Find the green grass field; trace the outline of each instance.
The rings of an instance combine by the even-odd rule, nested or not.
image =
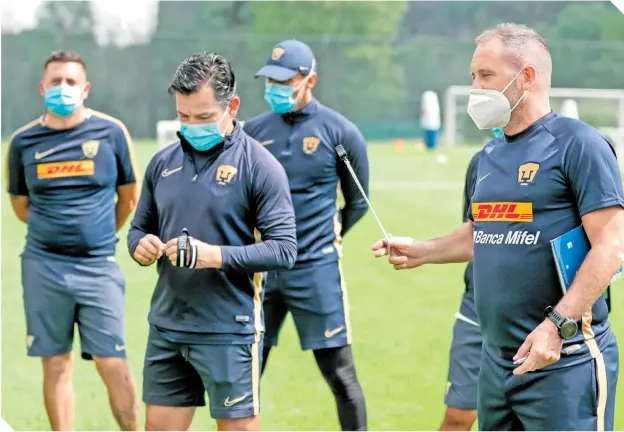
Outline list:
[[[370,430],[434,430],[438,428],[444,411],[443,403],[452,327],[463,289],[463,265],[430,266],[413,271],[394,272],[384,259],[374,259],[369,246],[381,236],[370,212],[346,238],[344,244],[344,265],[349,291],[357,370],[366,395]],[[418,151],[410,144],[399,154],[391,146],[371,145],[369,149],[371,168],[371,199],[386,228],[395,235],[408,235],[421,238],[442,235],[455,227],[461,222],[461,202],[464,172],[474,149],[463,147],[443,151],[449,157],[446,164],[436,163],[436,155]],[[25,227],[13,216],[7,197],[3,196],[2,207],[2,416],[15,430],[45,430],[49,428],[43,405],[40,361],[25,356],[25,333],[18,255],[24,243]],[[262,385],[262,427],[266,430],[339,430],[332,394],[316,368],[312,354],[300,350],[293,324],[289,317],[280,340],[280,345],[272,354]],[[125,245],[126,233],[124,229],[117,253],[118,259],[127,279],[126,297],[127,301],[126,323],[128,355],[132,370],[139,386],[141,382],[142,362],[148,328],[146,317],[156,277],[155,268],[140,268],[129,257]],[[77,405],[75,427],[80,430],[117,430],[108,407],[107,395],[92,363],[78,360],[74,377]],[[615,285],[612,324],[621,337],[624,332],[624,295],[618,288],[620,284]],[[153,142],[142,142],[135,145],[142,172],[157,147]],[[215,425],[207,409],[200,409],[193,425],[193,430],[215,430]],[[624,406],[624,384],[621,378],[618,399],[620,415]],[[624,430],[624,414],[616,418],[616,429]]]

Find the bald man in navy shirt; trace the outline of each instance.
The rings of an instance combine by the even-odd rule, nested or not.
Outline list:
[[[317,79],[317,64],[312,50],[305,43],[295,40],[287,40],[277,44],[268,55],[266,63],[255,75],[265,78],[265,98],[271,110],[247,121],[244,130],[267,148],[284,167],[287,173],[296,216],[298,249],[297,262],[292,270],[269,272],[267,280],[264,307],[267,322],[263,368],[266,364],[271,347],[277,345],[278,335],[287,313],[292,312],[302,349],[313,351],[318,365],[335,396],[342,430],[366,430],[366,410],[364,396],[355,371],[351,348],[351,330],[347,292],[341,262],[343,237],[364,215],[367,209],[366,203],[346,168],[336,156],[335,147],[340,144],[344,146],[356,174],[367,194],[369,171],[365,140],[354,124],[335,111],[323,105],[311,95]],[[340,194],[344,199],[344,208],[338,205]]]
[[[613,430],[619,362],[617,342],[609,322],[607,304],[602,294],[621,264],[624,247],[624,201],[620,173],[612,145],[596,129],[580,121],[560,116],[550,108],[549,97],[552,63],[546,42],[534,31],[522,25],[502,24],[479,35],[471,66],[473,84],[468,105],[469,114],[480,129],[503,128],[504,134],[486,145],[479,163],[477,180],[467,221],[452,234],[426,241],[403,238],[390,239],[390,263],[397,269],[415,268],[424,264],[473,261],[475,303],[484,341],[478,387],[479,430]],[[582,226],[592,246],[569,289],[563,294],[549,242],[574,228]],[[388,243],[383,240],[372,246],[376,257],[385,256]]]

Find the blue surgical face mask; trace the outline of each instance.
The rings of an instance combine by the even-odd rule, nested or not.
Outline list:
[[[223,139],[226,134],[221,132],[220,126],[227,112],[226,110],[220,120],[216,123],[193,124],[181,123],[180,134],[186,139],[192,147],[199,151],[207,151],[218,145]]]
[[[267,82],[265,86],[264,98],[269,105],[272,111],[279,114],[283,114],[293,110],[297,103],[297,99],[293,97],[293,96],[297,88],[279,84]]]
[[[65,117],[73,114],[78,107],[82,105],[83,101],[81,93],[83,89],[79,86],[71,86],[67,84],[61,84],[61,85],[50,87],[46,89],[44,100],[46,107],[54,114],[61,117]]]
[[[264,98],[269,105],[272,111],[279,114],[283,114],[293,110],[302,94],[302,91],[294,98],[294,94],[305,85],[314,72],[314,63],[310,72],[301,82],[297,87],[291,87],[286,85],[268,82],[265,83],[265,87]]]

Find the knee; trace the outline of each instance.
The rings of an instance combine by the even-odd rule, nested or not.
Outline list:
[[[359,389],[359,383],[356,375],[354,365],[343,365],[331,370],[325,370],[323,373],[326,381],[335,395],[346,398],[355,398],[356,392],[352,391],[355,389]]]
[[[477,410],[464,410],[448,407],[440,430],[447,431],[467,431],[471,430],[473,424],[477,417]]]
[[[71,375],[73,363],[73,358],[71,353],[65,355],[49,357],[43,359],[43,363],[44,377],[46,380],[55,381],[71,380]]]
[[[102,373],[112,374],[119,375],[129,375],[130,373],[129,367],[127,362],[125,358],[103,357],[93,357],[93,360],[98,371]]]
[[[113,383],[117,385],[123,384],[125,383],[132,386],[133,382],[132,376],[126,359],[122,358],[112,358],[94,357],[93,360],[98,372],[106,383]]]
[[[260,431],[260,415],[255,416],[235,419],[223,419],[217,420],[217,427],[219,431]]]
[[[148,418],[145,423],[145,431],[157,431],[164,430],[164,428],[159,428],[158,425]]]

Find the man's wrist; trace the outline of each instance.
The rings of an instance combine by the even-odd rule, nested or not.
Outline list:
[[[221,247],[219,246],[212,245],[201,242],[198,246],[198,260],[196,268],[222,268],[223,264],[223,257]]]
[[[221,269],[223,266],[223,259],[222,248],[219,246],[211,246],[214,251],[214,263],[213,268]]]
[[[566,316],[559,311],[555,308],[549,306],[544,310],[544,314],[547,321],[550,321],[557,331],[558,335],[564,340],[568,340],[574,337],[578,332],[580,325],[580,323]]]
[[[417,254],[422,254],[421,260],[422,260],[424,264],[428,264],[435,263],[435,252],[437,247],[436,243],[438,239],[430,239],[424,241],[421,248],[423,252],[417,253],[414,249],[420,249],[415,246],[419,242],[416,240],[413,241],[411,250],[412,254],[411,255],[412,257]]]
[[[545,318],[544,322],[546,323],[545,325],[547,330],[551,332],[557,333],[558,336],[560,336],[559,333],[559,329],[555,323],[549,318]]]

